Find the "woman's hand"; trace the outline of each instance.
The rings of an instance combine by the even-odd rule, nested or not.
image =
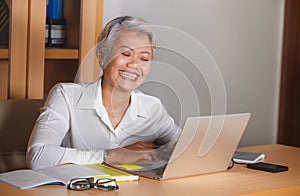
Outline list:
[[[153,150],[153,149],[155,145],[156,144],[144,142],[139,141],[141,142],[137,142],[133,144],[129,145],[123,148],[134,151],[146,151]]]
[[[135,162],[142,159],[153,161],[153,158],[156,153],[153,149],[155,145],[151,143],[142,142],[138,142],[133,144],[132,144],[123,148],[120,148],[108,150],[109,154],[106,159],[106,162],[110,164],[115,163],[122,164],[126,164]]]

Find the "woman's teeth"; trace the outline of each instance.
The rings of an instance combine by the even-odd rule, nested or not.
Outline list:
[[[120,75],[123,77],[128,78],[134,80],[137,78],[137,74],[127,72],[123,71],[125,72],[120,72]]]

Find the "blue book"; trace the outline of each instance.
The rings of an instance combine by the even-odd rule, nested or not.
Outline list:
[[[51,19],[63,19],[64,17],[64,0],[48,0],[47,5],[47,17]]]

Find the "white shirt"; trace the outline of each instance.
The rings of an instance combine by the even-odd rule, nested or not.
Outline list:
[[[139,141],[149,142],[161,145],[177,139],[181,131],[172,118],[167,112],[160,100],[136,90],[131,93],[131,103],[119,125],[114,129],[109,119],[107,112],[102,103],[101,86],[101,79],[93,83],[84,83],[80,84],[70,83],[60,83],[53,87],[44,105],[41,109],[41,113],[38,118],[33,129],[29,142],[27,152],[27,164],[33,169],[37,169],[64,163],[88,164],[99,163],[103,162],[103,153],[104,149],[110,149],[122,147],[132,144]]]

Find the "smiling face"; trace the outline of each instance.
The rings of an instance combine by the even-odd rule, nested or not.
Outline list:
[[[103,85],[107,85],[112,89],[126,92],[130,92],[135,89],[139,87],[144,82],[150,71],[151,66],[152,54],[152,48],[151,44],[147,35],[138,33],[133,31],[126,31],[120,34],[120,38],[115,42],[112,48],[110,57],[111,61],[104,70]]]

